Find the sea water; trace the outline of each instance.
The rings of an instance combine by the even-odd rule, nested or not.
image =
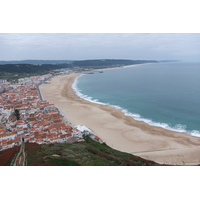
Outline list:
[[[137,120],[146,122],[151,125],[160,127],[171,130],[182,132],[186,132],[194,136],[200,137],[200,63],[172,62],[174,63],[160,63],[139,65],[135,65],[131,67],[127,67],[108,70],[104,70],[103,73],[96,72],[93,74],[84,74],[77,78],[73,85],[76,92],[80,97],[92,102],[111,106],[121,110],[125,115],[130,116]]]

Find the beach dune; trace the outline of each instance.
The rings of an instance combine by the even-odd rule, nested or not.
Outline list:
[[[89,128],[109,146],[120,151],[130,153],[137,156],[163,164],[178,165],[195,165],[200,164],[200,138],[191,136],[187,134],[163,129],[163,128],[151,126],[143,122],[134,120],[132,117],[126,116],[119,110],[109,107],[105,105],[97,104],[84,100],[77,96],[72,88],[72,85],[76,77],[81,74],[73,73],[68,75],[63,75],[54,77],[49,84],[44,84],[40,86],[40,88],[43,98],[51,103],[55,104],[61,111],[67,120],[74,126],[79,124],[87,126]]]

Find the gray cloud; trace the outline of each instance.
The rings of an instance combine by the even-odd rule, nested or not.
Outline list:
[[[0,60],[10,60],[33,59],[83,59],[106,58],[116,58],[139,59],[182,59],[191,60],[193,59],[200,60],[200,34],[190,33],[192,34],[176,33],[169,34],[159,33],[148,33],[150,34],[142,33],[104,33],[65,33],[48,33],[40,34],[42,33],[34,34],[29,33],[23,34],[17,34],[13,33],[7,34],[0,34]]]

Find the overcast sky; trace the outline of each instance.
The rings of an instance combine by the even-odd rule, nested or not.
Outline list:
[[[158,34],[150,33],[117,33],[51,33],[43,33],[45,34],[37,33],[23,33],[25,34],[17,33],[0,33],[0,60],[15,60],[36,59],[55,60],[53,59],[62,60],[60,59],[71,60],[96,59],[153,59],[157,60],[174,59],[189,61],[200,61],[200,34],[196,33],[186,33],[188,34],[180,33],[156,33]]]

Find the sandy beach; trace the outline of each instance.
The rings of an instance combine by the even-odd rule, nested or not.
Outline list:
[[[43,98],[51,103],[55,104],[61,111],[65,117],[73,126],[78,124],[87,126],[89,128],[109,146],[115,149],[133,154],[143,158],[155,161],[162,164],[179,165],[195,165],[200,164],[200,138],[191,136],[187,134],[167,130],[157,127],[151,126],[143,122],[137,121],[130,117],[126,116],[120,111],[110,107],[103,105],[92,103],[80,98],[76,95],[71,87],[76,77],[81,74],[74,73],[73,74],[57,76],[52,79],[49,84],[44,84],[40,86]]]

